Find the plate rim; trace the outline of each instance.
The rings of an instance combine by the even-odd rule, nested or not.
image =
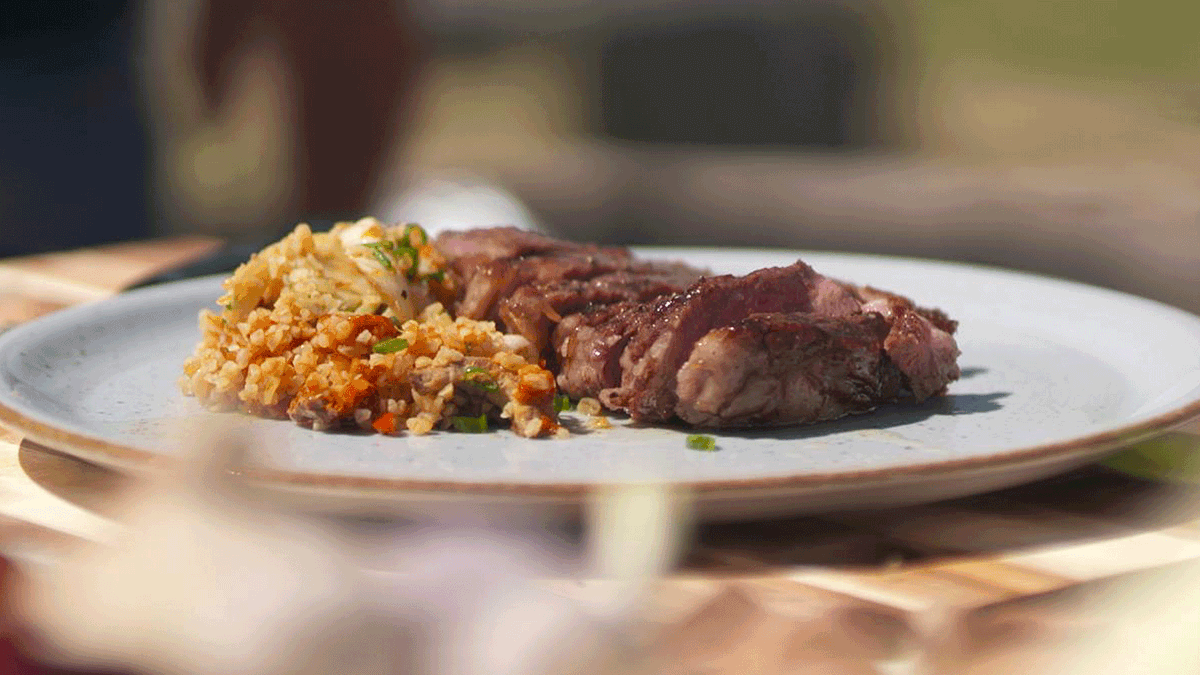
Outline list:
[[[1076,455],[1096,456],[1171,430],[1200,416],[1200,395],[1192,400],[1148,418],[1083,436],[1001,451],[983,456],[923,462],[883,468],[739,478],[667,481],[670,485],[704,495],[738,491],[833,489],[1002,470],[1023,466],[1067,460]],[[299,471],[256,466],[237,469],[235,473],[248,479],[288,488],[333,490],[398,496],[412,492],[455,493],[462,495],[560,498],[578,498],[612,483],[606,480],[527,482],[508,480],[459,480],[379,477]],[[94,464],[138,473],[176,462],[178,458],[47,424],[11,407],[0,397],[0,422],[24,435],[24,439],[55,452],[65,453]],[[1080,281],[990,265],[980,265],[961,261],[850,252],[760,248],[672,247],[647,246],[630,248],[657,255],[689,250],[773,255],[830,256],[868,261],[927,264],[959,270],[977,270],[1115,295],[1200,320],[1200,316],[1161,301]],[[47,319],[93,310],[96,306],[132,295],[143,296],[165,293],[184,285],[210,284],[228,275],[213,275],[140,289],[69,307],[19,325],[0,338],[0,351]]]
[[[715,480],[665,481],[669,485],[703,495],[738,490],[765,490],[827,488],[947,476],[959,473],[973,473],[1066,459],[1076,454],[1098,455],[1169,431],[1200,415],[1200,398],[1185,406],[1140,422],[1065,441],[1024,447],[980,457],[954,459],[867,470],[797,474],[752,478]],[[408,479],[316,473],[259,467],[244,467],[231,472],[257,482],[276,483],[286,486],[380,493],[405,492],[449,492],[487,496],[579,497],[613,484],[609,481],[575,482],[536,482]],[[25,434],[25,439],[52,451],[68,454],[98,465],[140,472],[172,464],[178,458],[56,428],[32,419],[0,402],[0,422]]]

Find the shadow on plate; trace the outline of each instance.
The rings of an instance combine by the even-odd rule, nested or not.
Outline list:
[[[978,394],[952,394],[930,399],[920,404],[891,404],[880,407],[872,412],[804,426],[763,429],[731,430],[708,430],[704,432],[719,437],[730,437],[752,439],[766,438],[784,440],[802,440],[837,433],[894,428],[918,423],[935,416],[949,415],[954,416],[968,415],[996,411],[1003,407],[1001,400],[1010,395],[1010,391]]]
[[[968,367],[962,369],[959,380],[963,380],[987,373],[990,369],[983,367]]]

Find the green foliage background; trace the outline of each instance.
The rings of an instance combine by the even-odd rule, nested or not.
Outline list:
[[[1200,75],[1200,0],[934,0],[914,5],[924,34],[921,39],[930,57],[943,59],[978,58],[1036,72],[1104,78],[1189,80]]]

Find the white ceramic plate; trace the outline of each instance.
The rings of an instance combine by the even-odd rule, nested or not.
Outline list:
[[[179,453],[196,436],[172,431],[231,423],[256,434],[268,459],[253,475],[277,487],[353,502],[464,497],[523,504],[572,504],[597,484],[633,478],[662,479],[694,487],[703,513],[724,517],[898,504],[963,495],[1016,484],[1084,464],[1118,445],[1153,435],[1200,413],[1200,318],[1151,301],[1083,285],[1000,270],[937,262],[842,254],[695,250],[648,250],[646,256],[683,259],[722,272],[741,273],[802,258],[826,275],[901,292],[958,320],[963,379],[951,385],[949,395],[918,406],[889,406],[867,415],[792,430],[716,433],[718,452],[701,452],[685,448],[686,429],[634,426],[616,419],[614,429],[576,435],[568,440],[528,440],[505,431],[482,436],[441,432],[424,437],[387,437],[354,433],[318,433],[281,421],[253,419],[236,413],[210,413],[177,392],[180,365],[198,340],[197,312],[219,296],[219,279],[208,278],[141,290],[48,316],[0,336],[0,418],[42,444],[97,463],[127,468]]]

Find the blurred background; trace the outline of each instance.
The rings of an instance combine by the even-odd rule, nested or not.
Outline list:
[[[1150,296],[1200,312],[1200,152],[1200,42],[1193,33],[1200,6],[1168,0],[970,0],[915,1],[543,0],[366,0],[345,4],[314,0],[30,1],[8,11],[1,37],[0,256],[185,232],[249,241],[278,234],[299,220],[349,218],[370,213],[444,228],[515,221],[569,238],[621,243],[769,246],[889,253],[982,262],[1069,277]]]

